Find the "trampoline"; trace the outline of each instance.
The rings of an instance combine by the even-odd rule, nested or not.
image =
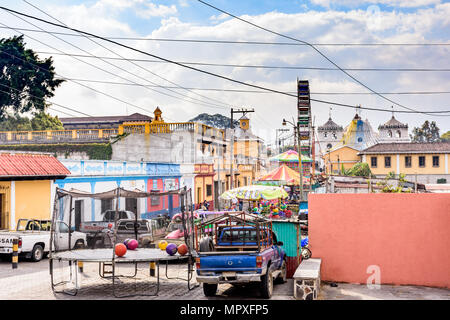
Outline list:
[[[184,239],[189,251],[183,256],[178,253],[171,255],[160,249],[139,247],[135,250],[128,250],[124,256],[120,257],[116,256],[114,248],[117,242],[117,228],[113,228],[111,246],[107,248],[92,248],[72,250],[70,242],[70,232],[67,240],[69,250],[58,251],[53,247],[54,239],[59,236],[58,231],[55,227],[57,221],[65,221],[71,229],[73,218],[73,198],[105,199],[114,195],[116,199],[116,213],[119,211],[119,201],[120,197],[129,198],[142,198],[175,194],[180,196],[181,214],[184,230],[193,230],[193,212],[185,212],[185,208],[191,208],[189,201],[192,191],[185,189],[167,192],[154,192],[130,191],[119,188],[105,193],[95,194],[90,194],[78,191],[69,191],[58,188],[56,193],[52,223],[50,246],[49,264],[52,290],[56,293],[62,293],[75,296],[81,288],[81,279],[79,263],[98,263],[98,273],[101,278],[111,280],[112,288],[114,297],[119,298],[138,296],[157,296],[160,289],[160,265],[165,263],[165,278],[170,279],[183,280],[187,282],[187,287],[189,291],[199,286],[198,284],[191,285],[194,268],[193,269],[196,254],[193,248],[193,235],[185,231]],[[169,261],[179,261],[187,264],[187,278],[176,277],[172,278],[168,276]],[[54,261],[61,263],[67,262],[69,269],[69,279],[55,283],[54,276]],[[130,294],[118,294],[121,278],[135,279],[135,292]],[[150,271],[148,277],[137,278],[138,270],[138,264],[149,263]],[[134,273],[127,275],[118,274],[118,265],[129,264],[134,265]],[[137,293],[136,284],[137,280],[148,280],[140,283],[148,285],[153,289],[142,293]],[[118,220],[118,214],[116,214],[114,222],[116,227]],[[134,239],[138,239],[138,231],[136,230]],[[69,289],[65,288],[69,283],[73,287]],[[136,214],[135,222],[139,221]],[[150,274],[153,268],[154,275]],[[154,276],[155,280],[149,281]],[[63,201],[68,202],[64,205]],[[59,290],[62,285],[63,289]]]

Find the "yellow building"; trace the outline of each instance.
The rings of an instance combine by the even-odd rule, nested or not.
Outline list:
[[[233,134],[233,187],[235,188],[249,185],[260,176],[266,173],[267,151],[263,140],[259,137],[252,133],[250,126],[250,120],[244,116],[239,120],[240,126],[234,129]],[[229,161],[230,154],[228,150],[227,151],[225,157],[226,180],[224,184],[228,190],[230,186],[230,170]],[[231,130],[227,130],[227,137],[231,138]]]
[[[54,156],[40,154],[2,153],[0,156],[0,229],[15,229],[18,220],[23,218],[46,219],[50,219],[53,206],[53,201],[54,189],[53,184],[54,180],[64,178],[70,173]]]
[[[436,183],[440,179],[445,179],[447,183],[450,183],[450,176],[449,172],[450,162],[450,142],[440,142],[438,143],[383,143],[377,144],[364,150],[359,153],[363,162],[368,163],[370,169],[374,175],[386,175],[392,171],[396,174],[404,173],[409,181],[415,181],[416,176],[419,183]]]
[[[338,146],[328,151],[323,157],[324,162],[325,166],[325,170],[326,174],[342,174],[342,168],[347,170],[353,167],[356,163],[360,162],[361,158],[358,154],[359,151],[355,148],[349,146],[343,145],[338,145]]]

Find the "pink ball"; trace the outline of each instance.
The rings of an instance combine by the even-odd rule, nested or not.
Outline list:
[[[138,246],[138,241],[134,239],[133,239],[129,241],[128,240],[127,246],[129,250],[135,250]]]

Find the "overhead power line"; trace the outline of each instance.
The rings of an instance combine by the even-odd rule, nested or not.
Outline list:
[[[180,63],[188,65],[196,65],[220,67],[247,68],[270,69],[306,70],[331,71],[341,71],[337,68],[323,67],[299,66],[279,66],[257,65],[228,64],[200,62],[191,62],[179,61]],[[450,72],[450,68],[343,68],[343,70],[350,71],[361,71],[394,72]],[[92,58],[110,60],[142,62],[155,63],[168,63],[168,62],[157,60],[129,58],[120,58],[92,55],[86,55],[71,53],[63,53],[43,51],[35,51],[40,54],[57,55],[86,58]]]
[[[272,94],[272,92],[257,90],[228,89],[220,88],[210,88],[190,87],[186,87],[191,90],[206,91],[230,92],[239,93]],[[152,87],[152,85],[140,84],[127,83],[123,82],[118,82],[103,80],[73,78],[65,77],[60,79],[79,81],[80,82],[86,82],[108,84],[116,85],[133,86]],[[402,92],[381,92],[382,94],[389,95],[429,95],[446,94],[450,94],[450,91],[406,91]],[[310,92],[310,94],[315,95],[372,95],[375,93],[369,92]],[[290,94],[296,94],[296,91],[283,91]],[[170,86],[166,88],[176,89],[180,89],[174,86]]]
[[[343,69],[331,59],[321,51],[311,44],[303,40],[291,37],[269,29],[258,25],[228,12],[212,5],[202,0],[196,0],[199,2],[211,8],[245,23],[255,27],[259,29],[281,37],[297,42],[305,44],[309,46],[325,59],[353,80],[370,91],[374,93],[383,99],[392,103],[402,108],[420,113],[429,115],[429,112],[425,112],[408,107],[405,106],[389,98],[388,98],[374,90],[370,87]]]
[[[308,45],[303,43],[281,42],[253,41],[220,40],[206,39],[180,39],[158,38],[132,37],[109,36],[105,36],[106,39],[115,40],[145,41],[166,42],[180,42],[193,43],[216,44],[263,45],[297,46],[306,46]],[[439,43],[319,43],[311,42],[312,45],[317,46],[331,46],[354,47],[392,46],[432,46],[450,46],[450,43],[441,42]],[[78,34],[52,31],[49,31],[49,33],[67,36],[82,37],[82,35]],[[17,30],[41,33],[43,32],[42,30],[23,28],[16,28]],[[88,36],[94,38],[94,37]]]
[[[98,66],[85,61],[76,57],[71,57],[76,60],[116,77],[118,77],[124,80],[134,83],[133,81],[121,76],[116,73],[111,72]],[[28,37],[33,40],[38,42],[48,47],[58,51],[65,55],[65,52],[50,45],[33,37],[26,35]],[[138,106],[132,103],[126,102],[122,100],[117,98],[112,98],[114,99],[130,105],[134,107],[142,110],[147,112],[151,112],[151,110]],[[104,62],[136,77],[141,78],[141,77],[125,69],[118,66],[107,61]],[[182,99],[172,95],[155,89],[147,88],[150,90],[177,99]],[[89,52],[58,37],[54,36],[58,39],[66,43],[75,47],[80,50],[90,54]],[[207,107],[212,107],[212,106],[206,104],[202,101],[194,98],[188,98],[197,101],[201,104],[203,104]],[[18,16],[13,13],[11,14],[24,21],[34,26],[36,26],[28,21]],[[107,96],[112,97],[111,95],[100,92],[97,89],[97,92]],[[148,80],[142,77],[142,79],[150,83],[155,84],[155,83]],[[9,27],[5,24],[0,22],[3,26]],[[222,106],[218,106],[212,108],[218,108],[216,107],[225,108]],[[16,31],[24,35],[24,32]],[[92,90],[96,91],[95,89],[89,88]],[[182,94],[176,93],[182,96]],[[187,101],[191,103],[191,101]]]
[[[190,66],[155,55],[109,39],[93,34],[89,32],[83,31],[70,27],[55,23],[7,8],[0,6],[0,9],[11,12],[36,20],[43,22],[47,24],[70,30],[92,36],[139,53],[152,57],[195,71],[212,76],[225,80],[254,88],[268,91],[279,94],[296,98],[296,95],[269,88],[248,83],[211,72],[200,69]],[[352,108],[356,108],[359,106],[354,105],[350,105],[315,99],[309,99],[312,101],[339,106]],[[444,110],[442,111],[429,111],[424,114],[439,116],[448,116],[441,113],[450,113],[450,110]],[[361,109],[386,112],[392,112],[392,109],[383,109],[363,107],[359,107]],[[408,113],[424,113],[424,112],[413,110],[408,111],[394,110],[395,112]]]
[[[49,101],[47,101],[53,105],[55,105],[68,110],[71,111],[81,114],[86,116],[91,117],[91,115],[85,113],[69,107],[53,102]],[[12,87],[5,84],[0,83],[0,86],[5,87],[9,89],[17,91],[21,93],[22,93],[21,91],[17,89]],[[45,101],[45,99],[26,93],[26,95],[30,96],[30,97],[44,101]],[[3,91],[1,91],[8,94],[11,92]]]
[[[117,56],[122,59],[132,64],[140,69],[145,71],[167,82],[187,91],[196,95],[214,102],[217,102],[225,106],[228,106],[228,104],[224,102],[214,99],[208,97],[195,92],[191,91],[164,77],[136,63],[135,62],[124,57],[118,53],[105,46],[91,38],[81,33],[78,33],[82,36],[101,47]],[[59,20],[26,0],[23,1],[39,11],[47,16],[66,26],[68,25]],[[166,88],[166,90],[170,91],[176,94],[180,95],[189,99],[203,103],[203,101],[193,98],[187,96],[175,91]],[[147,79],[134,74],[133,75],[150,83],[155,84]],[[84,50],[80,49],[85,52],[94,57],[94,55]],[[132,74],[132,73],[121,68],[120,69]],[[37,27],[42,30],[44,29]],[[218,106],[214,103],[213,105]],[[112,64],[113,65],[117,67],[116,65]]]

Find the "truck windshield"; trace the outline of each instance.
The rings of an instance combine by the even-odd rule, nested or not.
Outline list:
[[[115,215],[116,211],[112,210],[109,210],[105,212],[103,220],[106,221],[111,221],[111,222],[115,220]],[[128,217],[127,212],[123,211],[118,211],[119,215],[118,220],[121,219],[127,219]]]
[[[242,245],[240,244],[256,245],[258,240],[257,237],[257,233],[256,229],[252,228],[246,229],[248,228],[234,228],[228,229],[223,230],[222,234],[219,241],[221,245],[232,244],[236,244]],[[267,238],[270,243],[270,238],[267,233],[265,234],[264,230],[260,230],[260,241],[266,242],[265,241]]]
[[[19,231],[37,231],[41,230],[41,226],[40,221],[34,220],[24,220],[20,219],[18,222],[16,230]]]

